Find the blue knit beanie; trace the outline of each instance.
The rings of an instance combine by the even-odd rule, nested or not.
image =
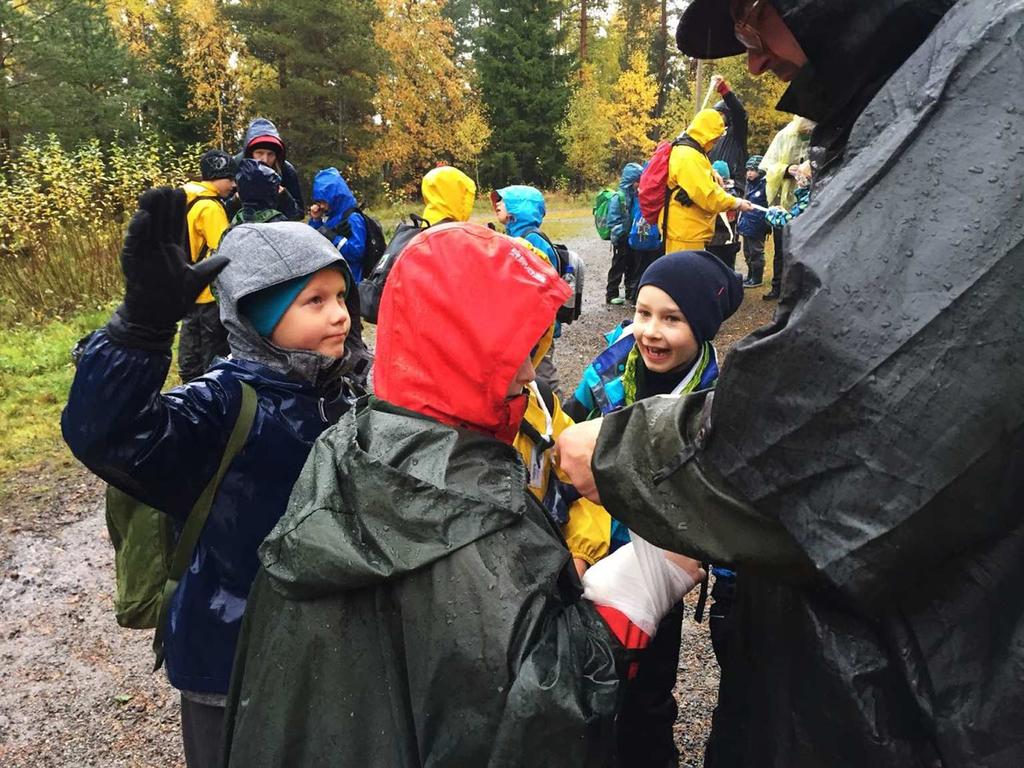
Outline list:
[[[269,337],[295,299],[312,279],[316,271],[269,287],[242,298],[239,302],[239,310],[252,324],[259,335],[263,337]],[[346,296],[352,283],[351,272],[343,260],[324,268],[340,270],[345,278]]]
[[[717,333],[722,323],[736,311],[742,302],[744,294],[741,277],[710,252],[703,251],[682,251],[661,256],[650,265],[642,276],[639,286],[651,285],[665,291],[678,306],[685,316],[698,343],[712,340]]]

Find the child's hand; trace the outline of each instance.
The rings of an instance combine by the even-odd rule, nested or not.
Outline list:
[[[175,325],[186,314],[202,291],[228,263],[225,257],[215,256],[207,258],[195,266],[190,266],[187,254],[181,242],[188,237],[185,228],[185,193],[179,189],[163,187],[148,190],[140,197],[138,209],[130,221],[121,254],[121,264],[125,279],[125,300],[117,312],[123,327],[140,327],[173,335]]]

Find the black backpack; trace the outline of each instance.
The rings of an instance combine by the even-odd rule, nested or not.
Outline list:
[[[379,221],[365,213],[359,206],[354,206],[344,212],[337,227],[319,226],[318,231],[333,242],[334,238],[340,236],[347,238],[351,236],[351,229],[348,220],[353,213],[358,213],[362,216],[365,226],[365,242],[362,266],[362,272],[364,276],[370,274],[376,267],[386,250],[386,243],[382,227]]]
[[[384,287],[391,270],[402,250],[416,235],[430,226],[429,222],[417,215],[409,213],[410,223],[399,222],[390,242],[375,262],[373,268],[368,272],[364,262],[363,280],[358,285],[361,315],[366,322],[376,324]],[[373,221],[379,231],[380,224]],[[370,229],[369,224],[367,228],[368,234]],[[367,218],[368,222],[374,220]]]
[[[556,318],[560,323],[569,324],[580,317],[582,308],[584,282],[585,278],[585,264],[580,256],[563,244],[554,242],[538,228],[529,228],[522,233],[521,237],[531,234],[537,234],[549,245],[556,255],[558,262],[557,270],[559,274],[573,289],[573,294],[558,310]]]

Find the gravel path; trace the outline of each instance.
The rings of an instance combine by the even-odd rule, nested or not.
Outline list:
[[[23,488],[0,518],[0,607],[0,764],[6,768],[165,767],[184,765],[178,733],[178,699],[162,674],[151,674],[150,633],[119,629],[114,622],[112,608],[112,552],[103,519],[101,484],[82,470],[47,477],[50,468],[43,467],[22,479]],[[684,765],[699,766],[716,696],[718,676],[706,626],[685,621],[677,696],[681,708],[676,730]],[[569,241],[587,262],[585,315],[564,333],[555,350],[564,388],[571,391],[585,365],[601,347],[601,334],[628,316],[628,309],[603,304],[604,280],[609,264],[608,245],[592,238]],[[769,320],[772,306],[748,294],[748,300],[719,336],[727,348],[737,338]],[[38,488],[56,479],[55,487]]]

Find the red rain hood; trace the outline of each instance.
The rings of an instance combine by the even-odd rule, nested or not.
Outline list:
[[[505,394],[518,368],[551,325],[558,307],[569,297],[570,289],[554,270],[522,244],[477,224],[455,223],[432,227],[416,237],[402,252],[387,280],[379,313],[374,378],[377,397],[456,427],[467,427],[512,443],[527,403],[525,395],[509,400]]]

